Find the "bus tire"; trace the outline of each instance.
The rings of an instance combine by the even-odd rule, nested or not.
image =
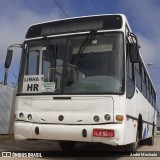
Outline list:
[[[142,145],[145,144],[145,143],[142,138],[143,125],[142,122],[143,124],[142,120],[143,122],[142,117],[143,116],[139,115],[138,123],[138,127],[137,127],[139,135],[139,140],[138,144]]]
[[[146,138],[146,144],[152,146],[154,143],[154,123],[153,123],[152,136],[153,137],[149,137],[147,140]]]
[[[59,143],[60,147],[64,150],[73,150],[75,148],[76,142],[74,141],[59,141]]]
[[[133,143],[131,143],[127,145],[124,145],[124,151],[129,154],[131,153],[135,153],[137,150],[135,142]]]

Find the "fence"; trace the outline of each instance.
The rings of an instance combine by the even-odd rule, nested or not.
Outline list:
[[[15,103],[15,99],[16,89],[14,88],[2,85],[0,85],[0,134],[12,134],[13,132],[14,116]]]

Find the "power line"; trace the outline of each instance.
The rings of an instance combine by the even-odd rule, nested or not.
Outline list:
[[[115,6],[115,10],[117,10],[117,12],[120,12],[120,9],[118,3],[117,5],[117,0],[114,0],[113,2]]]
[[[68,12],[67,14],[67,10],[63,8],[66,8],[64,7],[62,2],[59,0],[60,1],[56,0],[53,0],[53,1],[58,7],[67,18],[71,17],[70,16]]]
[[[91,0],[91,2],[96,11],[100,12],[99,11],[99,10],[94,1],[95,0]]]
[[[72,14],[71,13],[69,9],[68,10],[64,3],[60,0],[58,1],[62,4],[60,5],[64,7],[63,8],[68,14],[70,18]]]
[[[59,0],[54,0],[55,3],[65,16],[69,18],[70,16],[69,15],[64,9],[61,2],[57,1]]]

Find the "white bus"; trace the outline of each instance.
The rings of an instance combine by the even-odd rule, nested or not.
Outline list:
[[[125,16],[121,14],[114,14],[112,15],[101,15],[81,17],[64,19],[32,25],[28,30],[23,44],[18,46],[22,48],[22,52],[16,100],[16,105],[14,129],[14,135],[16,140],[31,139],[35,139],[56,140],[64,150],[74,149],[76,142],[99,142],[115,146],[119,145],[124,147],[125,151],[136,151],[138,145],[141,141],[145,141],[148,145],[153,145],[157,122],[156,93],[152,82],[139,51],[138,43],[136,37],[132,32]],[[7,70],[10,64],[12,52],[11,48],[19,45],[11,45],[8,49],[5,66]]]

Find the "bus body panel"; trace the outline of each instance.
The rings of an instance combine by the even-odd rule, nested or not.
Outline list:
[[[38,123],[42,123],[71,124],[96,124],[93,119],[95,115],[101,117],[97,123],[112,123],[114,117],[113,113],[114,103],[113,98],[109,96],[98,97],[94,96],[94,97],[90,96],[90,97],[85,96],[80,97],[80,96],[77,97],[71,96],[71,99],[53,99],[53,96],[33,96],[25,98],[21,96],[17,98],[17,109],[18,107],[16,114],[17,120],[20,120],[29,121],[28,118],[29,113],[32,117],[32,121],[31,119],[30,122]],[[111,118],[110,118],[109,122],[104,119],[105,114],[109,114]],[[62,115],[64,118],[61,122],[58,118]],[[21,119],[19,115],[23,112],[24,115]]]
[[[137,88],[135,88],[135,92],[133,97],[131,99],[127,99],[126,102],[126,116],[127,114],[125,129],[125,141],[124,143],[126,144],[135,142],[136,138],[137,129],[138,125],[139,115],[143,116],[142,117],[142,136],[141,134],[142,139],[144,139],[148,138],[152,136],[153,125],[153,121],[155,125],[156,123],[156,112],[155,110],[147,100]],[[133,136],[130,136],[131,135]]]
[[[122,124],[113,124],[93,125],[69,125],[49,124],[39,124],[27,122],[22,122],[18,121],[14,123],[15,132],[15,139],[19,139],[17,140],[24,139],[37,139],[56,140],[65,140],[72,141],[91,142],[99,142],[112,145],[123,145],[123,140],[124,142],[123,135],[124,125]],[[109,129],[109,130],[113,129],[114,131],[114,137],[94,137],[93,134],[93,129]],[[85,128],[87,134],[86,138],[85,136],[84,138],[82,133]],[[39,133],[38,136],[35,132],[36,127],[40,128],[39,129]]]
[[[17,97],[16,106],[17,109],[16,116],[17,121],[16,121],[14,126],[15,130],[15,139],[35,139],[58,140],[69,140],[89,142],[99,142],[114,145],[124,145],[124,123],[125,119],[124,110],[125,103],[124,99],[124,95],[120,96],[113,95],[103,96],[76,96],[70,95],[71,99],[67,100],[63,99],[64,100],[55,99],[51,96],[21,96]],[[109,129],[109,130],[113,129],[115,134],[114,138],[93,137],[92,133],[94,129]],[[124,118],[123,121],[116,121],[116,115],[123,115]],[[82,138],[82,132],[83,128],[87,130],[87,138]],[[107,114],[111,115],[111,120],[107,121],[103,118]],[[38,135],[35,134],[35,128],[39,126],[40,134]],[[99,116],[99,122],[94,122],[94,116]],[[60,115],[64,116],[63,122],[58,119]],[[28,120],[28,115],[32,115],[32,120]],[[23,116],[21,119],[20,116],[23,112]]]

